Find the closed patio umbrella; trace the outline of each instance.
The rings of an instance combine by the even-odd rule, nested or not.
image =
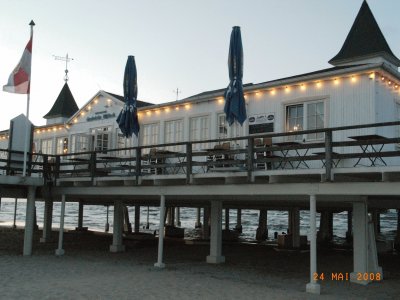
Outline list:
[[[226,119],[230,126],[237,120],[242,126],[247,117],[246,112],[245,101],[243,91],[242,81],[243,73],[243,51],[241,37],[240,27],[234,26],[232,30],[230,41],[229,53],[228,58],[228,62],[229,76],[230,82],[225,92],[225,105],[224,110],[226,114]]]
[[[134,134],[138,137],[140,126],[138,121],[136,101],[137,95],[137,74],[134,56],[128,56],[128,57],[125,69],[123,86],[124,94],[124,99],[125,103],[124,106],[116,120],[122,133],[128,138]]]

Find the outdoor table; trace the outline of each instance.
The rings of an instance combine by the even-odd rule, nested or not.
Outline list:
[[[338,157],[339,153],[335,152],[332,152],[332,163],[334,167],[337,167],[340,161],[340,158]],[[327,152],[313,152],[314,155],[320,156],[320,155],[322,156],[321,161],[324,168],[326,165],[325,157],[326,153]]]
[[[89,164],[90,160],[88,158],[78,157],[74,157],[72,158],[68,158],[67,160],[72,162],[76,162],[79,164],[73,164],[73,168],[71,176],[72,175],[78,175],[78,170],[84,170],[76,167],[84,165],[83,163],[87,163],[88,164],[87,171],[89,171]]]
[[[279,151],[281,155],[282,159],[279,164],[277,168],[280,169],[278,168],[284,169],[288,162],[291,167],[291,168],[295,169],[299,168],[302,163],[306,168],[309,168],[308,164],[301,158],[302,156],[299,152],[298,148],[294,146],[302,145],[301,143],[293,141],[287,141],[285,142],[279,142],[273,143],[273,146],[283,147],[284,148],[293,146],[293,148],[283,149],[278,149],[273,151]],[[289,154],[290,151],[294,151],[294,156],[300,158],[298,163],[297,164],[297,165],[293,162],[289,160],[285,159],[289,157],[294,157],[290,155]],[[307,155],[309,149],[307,147],[303,156]]]
[[[377,155],[367,157],[370,162],[371,162],[370,166],[376,166],[376,162],[380,162],[385,166],[387,166],[386,162],[384,161],[380,155],[381,152],[384,146],[387,139],[386,137],[379,135],[375,134],[372,134],[368,135],[364,135],[347,137],[350,139],[361,142],[366,142],[364,143],[359,145],[362,150],[362,153],[373,153]],[[353,167],[355,167],[360,164],[360,160],[361,161],[363,157],[360,157]],[[378,142],[376,141],[382,141],[380,142],[376,143]]]

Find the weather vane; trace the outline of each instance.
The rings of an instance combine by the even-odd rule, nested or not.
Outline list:
[[[182,91],[181,90],[180,91],[178,87],[175,91],[174,89],[173,91],[176,95],[176,101],[178,101],[179,95]]]
[[[65,75],[64,79],[66,84],[69,79],[68,74],[68,62],[71,62],[69,61],[74,60],[73,58],[69,58],[68,53],[67,53],[65,57],[53,55],[53,58],[54,56],[55,60],[58,60],[65,61],[66,65],[65,71]]]

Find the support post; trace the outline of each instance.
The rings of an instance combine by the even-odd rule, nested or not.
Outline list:
[[[351,242],[353,237],[352,218],[352,210],[349,209],[347,212],[347,227],[346,238],[347,242]]]
[[[123,231],[128,233],[132,233],[132,227],[130,222],[129,213],[128,207],[125,205],[122,206],[123,216]]]
[[[175,212],[176,221],[176,225],[177,227],[181,227],[180,214],[180,207],[176,207]]]
[[[197,218],[196,219],[195,228],[200,228],[202,227],[201,220],[201,208],[199,208],[201,207],[197,208],[197,216],[196,214]]]
[[[241,217],[242,213],[241,209],[237,209],[237,223],[235,229],[237,232],[242,233],[243,229],[241,221]]]
[[[16,223],[17,207],[18,200],[19,199],[15,198],[14,213],[13,224],[13,228],[16,229]]]
[[[36,188],[32,186],[28,186],[28,191],[26,209],[26,216],[25,227],[24,238],[23,255],[26,256],[30,256],[32,253],[33,232],[34,228],[34,222],[35,200],[35,196]]]
[[[58,249],[56,249],[55,253],[57,256],[61,256],[65,254],[65,252],[63,248],[63,241],[64,225],[65,207],[65,195],[62,195],[61,208],[60,219],[59,238],[58,245]]]
[[[149,205],[147,208],[147,216],[146,225],[146,229],[149,229]]]
[[[353,262],[354,266],[353,273],[350,274],[350,281],[352,282],[367,285],[368,281],[357,280],[357,273],[364,274],[368,272],[368,248],[367,250],[368,244],[367,237],[368,231],[367,224],[368,216],[366,200],[361,202],[354,202],[353,205]]]
[[[105,228],[105,232],[109,232],[109,205],[107,205],[106,210],[106,221]]]
[[[354,231],[353,242],[353,251],[354,269],[350,276],[350,281],[358,284],[367,285],[371,280],[369,274],[374,274],[375,278],[379,275],[381,281],[383,278],[382,268],[378,264],[375,234],[373,220],[368,216],[367,203],[367,198],[362,201],[353,203],[353,227]],[[364,274],[368,274],[365,278]],[[361,279],[359,274],[362,274]]]
[[[306,286],[306,292],[314,294],[320,294],[320,284],[314,279],[314,274],[317,274],[317,243],[316,220],[316,195],[310,195],[310,252],[310,282]]]
[[[135,205],[135,212],[134,227],[134,231],[135,233],[139,233],[140,229],[140,205]]]
[[[400,250],[400,209],[397,209],[397,228],[396,235],[395,239],[394,246],[396,250]]]
[[[333,235],[333,214],[332,212],[327,210],[323,210],[321,213],[320,222],[320,226],[317,238],[318,242],[323,243],[329,243],[332,241]]]
[[[269,211],[265,209],[261,209],[259,213],[259,222],[258,227],[256,231],[256,240],[259,241],[263,241],[267,239],[268,239],[267,217],[268,212]]]
[[[325,180],[329,182],[330,181],[332,180],[332,132],[333,131],[329,130],[325,132]]]
[[[45,198],[44,208],[44,212],[43,229],[43,233],[40,242],[43,243],[49,242],[50,238],[51,240],[52,226],[53,207],[53,203],[52,199],[48,198],[46,200]]]
[[[228,208],[226,208],[225,211],[225,230],[229,230],[230,217],[229,214],[230,212]]]
[[[222,202],[214,200],[211,203],[211,227],[210,250],[210,255],[206,259],[207,263],[211,263],[216,264],[225,262],[225,258],[222,254]]]
[[[206,207],[204,208],[203,221],[203,239],[209,239],[210,237],[210,228],[209,224],[210,214],[210,207]]]
[[[165,210],[165,195],[161,195],[160,198],[160,210],[159,229],[159,235],[158,252],[158,256],[157,263],[154,264],[155,267],[159,268],[163,268],[166,266],[163,262],[163,250],[164,230],[164,224],[165,216],[164,218]]]
[[[113,239],[113,243],[110,247],[110,252],[123,252],[125,251],[125,247],[122,243],[123,220],[123,216],[122,201],[120,200],[115,200],[114,203],[114,210]]]
[[[82,201],[79,201],[78,218],[78,228],[77,226],[76,230],[83,230],[83,215],[84,205]]]
[[[290,228],[289,232],[292,236],[292,247],[295,248],[300,248],[300,212],[299,208],[294,208],[290,210],[289,215],[290,216],[289,221],[289,228]]]

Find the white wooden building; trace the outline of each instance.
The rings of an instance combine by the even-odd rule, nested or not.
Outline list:
[[[255,84],[245,84],[244,88],[248,118],[242,127],[236,123],[230,128],[225,121],[224,108],[224,94],[225,88],[201,93],[182,100],[154,105],[138,101],[138,111],[140,126],[140,145],[146,145],[225,138],[248,135],[253,133],[282,132],[400,120],[400,74],[398,70],[400,62],[391,50],[365,1],[339,53],[329,61],[333,67],[308,73]],[[123,106],[123,97],[103,91],[97,92],[79,111],[66,83],[52,109],[46,116],[47,124],[43,126],[37,126],[34,132],[34,151],[50,154],[56,154],[108,149],[137,145],[137,139],[127,140],[120,134],[116,119]],[[292,138],[305,143],[324,139],[323,133],[293,136]],[[364,130],[362,134],[398,135],[393,127]],[[8,131],[3,131],[0,136],[1,147],[6,149]],[[343,132],[343,137],[336,133],[334,139],[345,140],[350,132]],[[197,144],[197,148],[209,145]]]

